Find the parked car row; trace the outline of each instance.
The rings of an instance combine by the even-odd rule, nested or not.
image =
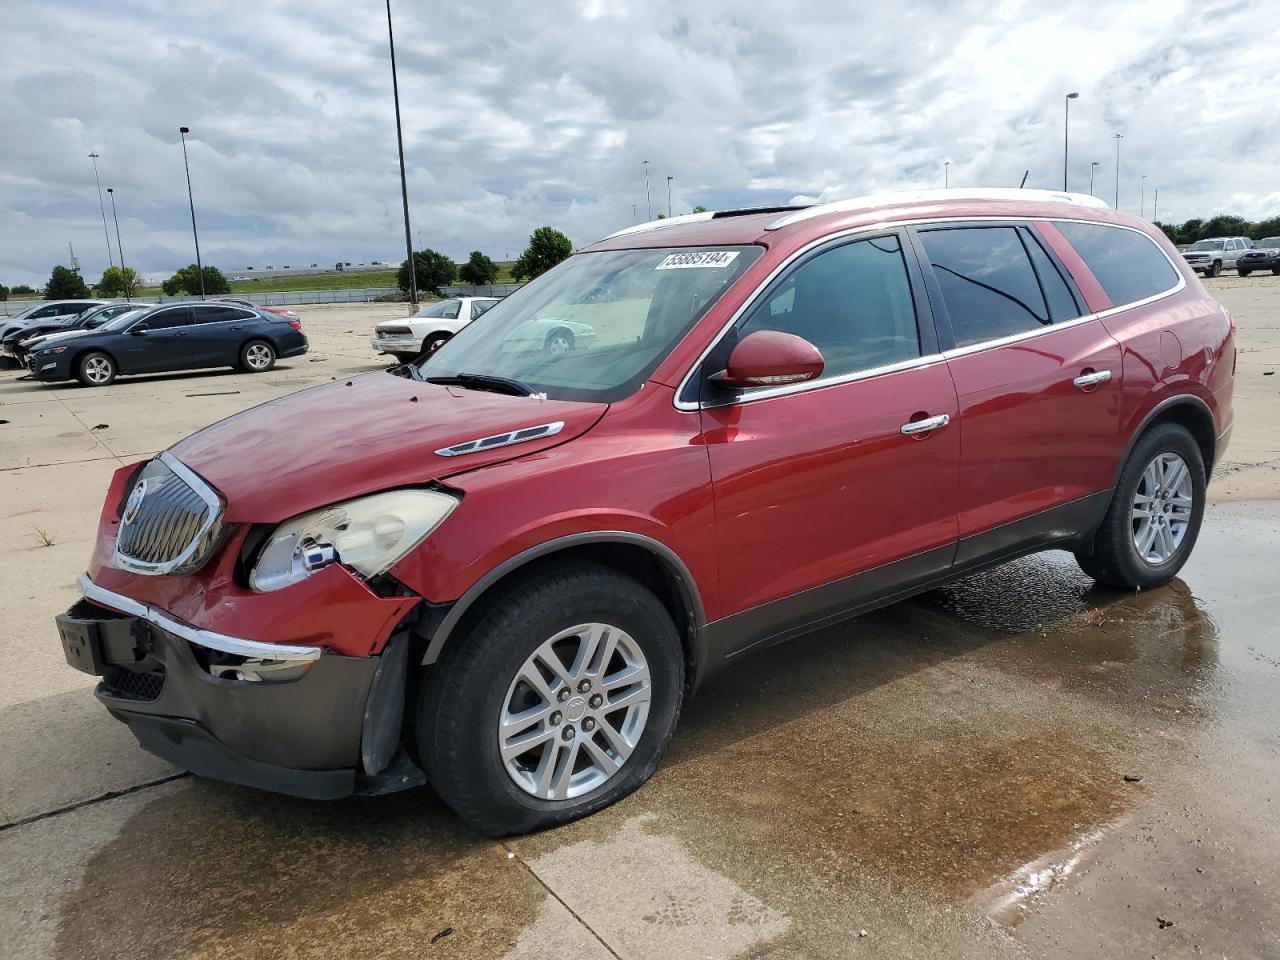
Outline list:
[[[77,379],[86,386],[107,386],[120,375],[163,372],[229,366],[252,372],[270,371],[277,359],[305,354],[309,344],[293,311],[267,310],[245,301],[228,299],[176,304],[102,304],[54,325],[35,315],[7,325],[0,335],[0,352],[14,363],[27,367],[35,380],[50,382]]]
[[[231,416],[113,475],[80,600],[57,620],[67,663],[101,678],[95,696],[153,754],[198,774],[312,798],[384,793],[427,782],[466,822],[491,835],[543,829],[598,810],[637,789],[658,767],[686,701],[707,677],[757,650],[1037,550],[1067,549],[1097,582],[1128,590],[1156,588],[1174,578],[1192,551],[1204,516],[1207,481],[1231,437],[1236,324],[1159,229],[1083,195],[999,188],[886,195],[822,205],[691,214],[629,228],[587,247],[477,317],[424,317],[402,350],[414,362],[313,388]],[[464,319],[444,345],[420,357],[433,323]]]
[[[1255,242],[1246,237],[1209,238],[1195,242],[1182,252],[1182,257],[1197,273],[1214,277],[1220,276],[1224,269],[1233,268],[1244,278],[1253,272],[1268,269],[1274,274],[1280,275],[1280,237],[1269,237]]]

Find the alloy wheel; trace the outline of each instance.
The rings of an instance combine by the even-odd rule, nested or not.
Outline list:
[[[245,361],[248,366],[254,369],[265,369],[271,363],[271,352],[269,348],[263,344],[256,343],[249,346],[245,353]]]
[[[1140,478],[1131,509],[1133,543],[1139,556],[1149,564],[1158,565],[1168,562],[1177,551],[1185,536],[1191,519],[1194,502],[1194,488],[1187,464],[1178,454],[1165,452],[1158,455],[1147,465]]]
[[[559,355],[567,353],[571,350],[571,345],[567,337],[559,333],[548,340],[547,347],[548,352],[554,355]]]
[[[544,800],[567,800],[586,794],[612,779],[627,761],[644,734],[653,690],[648,664],[639,644],[626,632],[609,624],[589,623],[565,629],[543,642],[524,662],[509,686],[499,714],[497,736],[501,759],[508,775],[522,791]]]
[[[85,377],[93,383],[99,385],[105,384],[111,379],[112,371],[110,361],[104,357],[98,356],[89,358],[85,363],[83,368]]]

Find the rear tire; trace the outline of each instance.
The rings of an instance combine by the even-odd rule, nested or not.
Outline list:
[[[419,356],[424,357],[429,356],[439,349],[441,346],[451,338],[451,334],[443,333],[435,333],[426,337],[423,342],[421,352]]]
[[[265,340],[249,340],[242,347],[240,353],[240,368],[246,372],[255,373],[267,372],[274,367],[276,360],[276,352],[273,346]]]
[[[684,692],[684,659],[681,641],[669,613],[648,589],[614,570],[591,563],[551,564],[491,602],[461,635],[452,639],[419,695],[414,726],[418,754],[438,795],[471,827],[493,836],[533,831],[574,820],[617,801],[644,783],[656,769],[676,726]],[[640,680],[629,673],[637,664],[645,668]],[[629,702],[610,709],[612,700]]]
[[[549,333],[544,342],[544,351],[549,354],[559,355],[571,352],[574,346],[574,334],[566,328],[556,328]]]
[[[1092,549],[1076,552],[1076,559],[1083,571],[1101,584],[1127,590],[1148,589],[1165,584],[1175,577],[1190,555],[1200,530],[1205,504],[1206,482],[1204,463],[1200,448],[1189,432],[1177,423],[1165,422],[1151,427],[1137,442],[1126,461],[1107,513],[1093,538]],[[1185,468],[1185,478],[1179,471],[1179,464]]]
[[[118,372],[114,361],[108,354],[100,352],[91,352],[78,359],[76,366],[76,378],[84,385],[90,387],[97,387],[106,386],[112,383],[116,377]]]

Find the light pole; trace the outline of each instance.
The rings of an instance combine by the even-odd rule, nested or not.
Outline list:
[[[104,238],[106,241],[109,259],[109,265],[114,266],[109,239],[109,233],[105,216],[105,209],[96,160],[100,156],[95,152],[91,152],[88,156],[92,159],[95,175],[95,183],[97,187],[104,230]]]
[[[673,178],[672,174],[667,176],[668,192],[668,210],[667,215],[669,219],[672,215],[672,184]]]
[[[393,85],[399,165],[402,194],[402,200],[409,281],[410,305],[417,306],[416,266],[412,246],[409,207],[407,197],[407,186],[397,77],[390,0],[386,0],[390,57]]]
[[[632,202],[633,220],[633,224],[635,224],[637,220],[637,204]]]
[[[1090,186],[1089,188],[1090,196],[1094,196],[1094,176],[1096,169],[1100,164],[1098,161],[1091,161],[1090,168]]]
[[[1145,217],[1145,183],[1146,175],[1141,175],[1140,182],[1140,217]]]
[[[1066,95],[1064,99],[1064,153],[1063,186],[1064,192],[1068,190],[1068,157],[1069,135],[1069,104],[1071,99],[1075,99],[1079,97],[1078,92],[1071,92]]]
[[[944,188],[949,188],[949,168],[952,162],[948,161],[944,161]]]
[[[189,168],[185,137],[190,131],[188,127],[182,126],[179,131],[182,140],[184,159],[184,166],[188,187],[190,211],[192,221],[200,289],[200,298],[204,299],[205,293],[202,263],[198,241],[198,236]],[[121,251],[122,266],[123,268],[123,255]]]
[[[645,183],[646,197],[647,219],[652,220],[652,213],[650,197],[649,180],[649,165],[650,161],[644,160],[643,162]]]
[[[1116,132],[1114,136],[1116,147],[1115,182],[1115,199],[1114,208],[1118,213],[1119,207],[1119,190],[1120,168],[1120,141],[1124,136]]]
[[[125,271],[126,270],[121,241],[113,188],[108,187],[107,192],[111,199],[113,210],[113,218],[117,235],[117,250],[121,258],[121,274],[124,281],[125,300],[130,303],[129,288]]]
[[[1158,222],[1158,188],[1154,189],[1153,208],[1153,213],[1152,222]]]

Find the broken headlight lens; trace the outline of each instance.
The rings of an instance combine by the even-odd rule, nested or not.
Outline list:
[[[297,583],[333,563],[340,563],[366,580],[386,572],[441,524],[460,501],[450,494],[428,490],[402,490],[371,495],[333,505],[292,518],[273,530],[252,571],[249,585],[258,592],[269,592]]]

